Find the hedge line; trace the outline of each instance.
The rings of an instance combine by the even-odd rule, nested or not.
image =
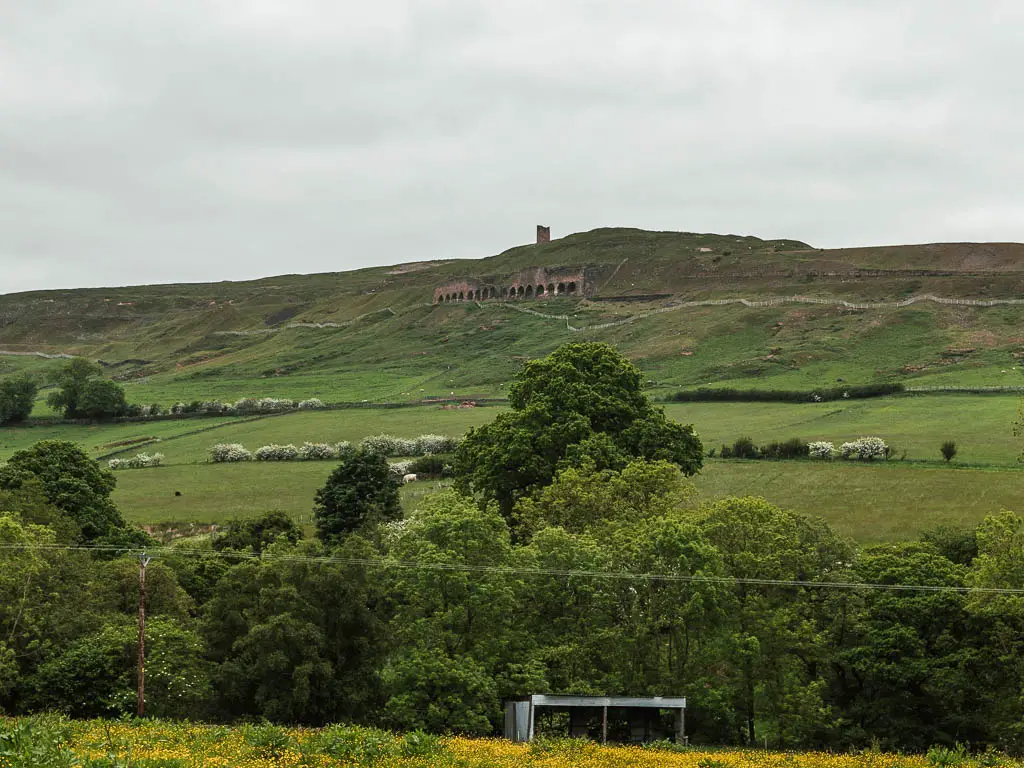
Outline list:
[[[882,383],[844,387],[826,388],[807,391],[801,390],[761,390],[755,389],[743,390],[732,388],[708,388],[704,387],[693,390],[683,390],[667,396],[667,400],[673,402],[823,402],[847,399],[860,399],[886,396],[905,392],[905,386],[900,383]]]

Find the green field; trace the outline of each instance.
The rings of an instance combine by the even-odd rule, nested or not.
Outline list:
[[[695,482],[704,500],[733,495],[760,495],[794,510],[823,516],[840,531],[864,542],[905,538],[939,523],[972,523],[1003,507],[1024,510],[1024,475],[1016,461],[1021,445],[1010,429],[1018,407],[1017,397],[997,396],[934,395],[814,404],[697,403],[668,405],[671,417],[695,425],[709,448],[746,434],[759,443],[796,436],[806,440],[827,439],[837,443],[864,435],[881,435],[907,459],[878,464],[709,460]],[[501,408],[445,410],[433,406],[397,409],[353,409],[297,413],[242,422],[237,419],[197,419],[96,427],[70,426],[0,430],[5,455],[38,439],[53,437],[78,441],[95,455],[115,441],[158,435],[162,441],[143,449],[165,453],[167,465],[157,469],[118,471],[115,499],[130,520],[145,524],[176,521],[219,522],[279,508],[308,523],[315,491],[333,468],[332,462],[254,463],[231,465],[205,463],[208,448],[216,442],[240,442],[252,449],[270,443],[353,440],[383,432],[409,437],[430,432],[454,435],[495,418]],[[942,461],[937,448],[945,439],[955,439],[961,452],[950,467]],[[404,487],[407,505],[436,487],[432,482]]]

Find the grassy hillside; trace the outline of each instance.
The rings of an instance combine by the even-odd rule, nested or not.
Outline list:
[[[803,296],[829,301],[890,302],[926,294],[975,299],[1016,299],[1024,295],[1024,246],[1013,244],[945,244],[822,251],[795,240],[766,241],[742,236],[605,229],[564,237],[549,244],[522,246],[482,260],[423,262],[321,275],[290,275],[245,282],[48,291],[0,296],[0,352],[78,353],[102,361],[111,376],[127,383],[132,401],[156,402],[263,395],[351,400],[410,400],[426,395],[499,395],[523,359],[544,355],[566,340],[597,339],[611,342],[643,366],[655,391],[710,383],[807,388],[843,380],[856,383],[881,380],[950,385],[1024,385],[1015,354],[1024,353],[1024,306],[970,307],[921,302],[908,307],[860,309],[800,302],[768,307],[686,306],[687,302]],[[433,287],[458,277],[506,278],[521,268],[539,266],[587,266],[591,297],[431,306]],[[54,361],[0,355],[0,376],[26,370],[45,371]]]

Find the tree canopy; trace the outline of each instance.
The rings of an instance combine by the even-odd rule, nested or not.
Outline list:
[[[48,396],[47,403],[67,419],[101,419],[122,415],[127,408],[123,387],[112,381],[102,378],[102,370],[99,365],[83,358],[72,358],[61,365],[51,380],[58,388]]]
[[[75,443],[67,441],[48,440],[39,442],[27,449],[15,452],[4,466],[0,467],[0,489],[13,490],[19,489],[34,479],[40,481],[47,501],[77,524],[85,542],[115,535],[125,527],[125,521],[110,498],[116,484],[114,473],[102,468]]]
[[[325,484],[315,493],[314,512],[318,537],[324,540],[335,540],[347,534],[399,518],[401,511],[399,495],[400,480],[391,470],[385,457],[377,452],[360,449],[346,457],[330,475]]]
[[[560,468],[579,464],[588,458],[597,469],[621,469],[633,458],[670,461],[688,476],[697,472],[702,465],[703,448],[692,428],[667,420],[663,410],[652,405],[642,390],[641,371],[609,345],[601,343],[566,344],[545,358],[526,363],[509,390],[510,412],[499,415],[493,422],[478,429],[471,429],[457,451],[454,466],[459,489],[478,494],[484,501],[495,500],[507,518],[518,499],[550,483]]]
[[[0,382],[0,425],[19,422],[27,419],[33,408],[38,386],[32,377],[24,376],[23,377],[6,379]]]

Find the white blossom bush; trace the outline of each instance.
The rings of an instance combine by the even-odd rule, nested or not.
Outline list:
[[[337,443],[333,446],[336,458],[343,459],[351,457],[355,452],[356,448],[347,441],[344,441]]]
[[[818,441],[809,443],[808,447],[809,451],[809,455],[811,459],[829,460],[833,459],[837,453],[836,449],[833,443],[829,441]]]
[[[155,467],[160,466],[165,458],[163,454],[157,453],[150,455],[146,453],[141,453],[129,459],[111,459],[108,463],[110,470],[133,469]]]
[[[295,401],[288,399],[282,399],[269,397],[255,398],[241,398],[233,404],[234,410],[239,413],[266,413],[290,410],[296,407]]]
[[[204,401],[200,403],[199,412],[206,414],[233,415],[236,411],[232,404],[222,402],[217,399],[212,401]]]
[[[888,446],[880,437],[863,437],[851,442],[843,443],[838,450],[843,459],[869,461],[875,459],[886,459],[888,454]]]
[[[257,461],[290,461],[299,458],[299,450],[295,445],[291,444],[285,445],[271,444],[259,448],[255,451],[254,456]]]
[[[184,402],[180,402],[180,401],[171,406],[170,411],[171,415],[181,415],[184,413],[187,406]]]
[[[252,453],[246,449],[242,444],[236,443],[229,444],[217,444],[211,447],[210,452],[211,461],[215,463],[252,461],[253,457]]]
[[[390,471],[400,478],[410,473],[410,470],[414,462],[412,461],[399,461],[401,462],[396,462],[389,465]]]
[[[386,434],[366,436],[360,443],[360,448],[367,452],[377,453],[386,456],[395,456],[399,455],[400,446],[399,444],[400,438]]]
[[[447,453],[456,449],[461,439],[440,435],[425,434],[413,439],[402,438],[386,434],[365,437],[359,445],[364,450],[381,454],[391,457],[419,456],[438,453]]]
[[[338,453],[335,447],[329,444],[323,443],[315,443],[305,442],[298,450],[298,458],[301,460],[325,460],[337,458]]]
[[[415,451],[413,455],[421,456],[422,455],[448,453],[453,452],[458,446],[461,441],[460,438],[451,437],[443,435],[429,434],[425,434],[415,438]]]
[[[301,410],[308,410],[321,409],[325,407],[324,402],[318,398],[310,398],[301,401],[297,404],[297,408]]]

